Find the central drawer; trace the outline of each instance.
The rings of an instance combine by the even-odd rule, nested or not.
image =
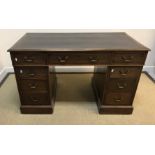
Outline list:
[[[22,91],[27,92],[38,92],[42,91],[47,92],[48,90],[48,82],[43,80],[21,80],[21,82],[20,86],[22,90]]]
[[[63,65],[82,65],[89,64],[87,65],[103,64],[107,64],[109,61],[109,57],[107,53],[102,53],[86,54],[83,53],[79,54],[81,53],[76,54],[75,52],[75,54],[71,53],[53,53],[51,54],[50,54],[49,58],[49,62],[50,64]]]

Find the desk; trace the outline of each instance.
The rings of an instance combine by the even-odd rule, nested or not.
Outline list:
[[[92,79],[92,84],[96,99],[98,110],[100,114],[131,114],[133,110],[132,104],[136,91],[143,66],[149,49],[136,41],[125,33],[27,33],[12,47],[8,51],[10,52],[13,66],[15,71],[16,80],[18,88],[21,104],[21,113],[28,114],[44,114],[53,113],[56,90],[56,85],[57,81],[55,69],[56,65],[62,66],[89,65],[94,66],[94,71]],[[49,66],[52,66],[52,72],[49,71]]]

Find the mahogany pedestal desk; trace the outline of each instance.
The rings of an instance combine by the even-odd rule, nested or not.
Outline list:
[[[8,51],[10,52],[13,66],[15,71],[16,80],[18,88],[21,104],[21,113],[28,114],[44,114],[53,113],[56,90],[57,77],[56,77],[55,66],[70,66],[81,65],[83,66],[94,65],[94,71],[92,79],[92,84],[96,99],[98,110],[100,114],[131,114],[133,110],[133,106],[132,105],[141,73],[149,49],[136,41],[125,33],[27,33],[11,48]],[[52,66],[52,72],[49,71],[49,66]]]

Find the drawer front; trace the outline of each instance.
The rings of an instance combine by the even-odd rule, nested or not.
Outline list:
[[[47,79],[48,73],[48,68],[44,67],[17,67],[15,68],[16,74],[17,76],[22,79]]]
[[[49,58],[49,63],[52,64],[62,65],[66,65],[71,64],[69,65],[75,64],[82,65],[87,64],[91,65],[100,64],[107,64],[109,61],[109,57],[107,53],[99,54],[82,54],[84,53],[78,54],[73,54],[65,53],[67,54],[62,53],[58,54],[57,53],[55,54],[51,54]]]
[[[146,53],[112,53],[111,62],[112,64],[119,65],[143,65],[145,61],[146,57]]]
[[[133,89],[135,86],[135,81],[136,83],[135,79],[125,80],[127,79],[110,79],[108,85],[108,90],[115,92],[120,92],[129,91],[133,90]]]
[[[135,78],[140,75],[142,68],[140,67],[110,67],[110,78]]]
[[[131,97],[132,97],[131,93],[108,93],[107,95],[106,93],[105,100],[104,104],[107,105],[130,105],[131,103]]]
[[[49,97],[47,93],[26,93],[24,94],[23,94],[21,98],[22,98],[22,105],[49,105],[50,103]]]
[[[19,54],[15,53],[17,54],[12,54],[12,60],[14,65],[45,65],[46,63],[46,55],[44,54],[37,54],[39,53],[35,54],[32,54],[28,53],[24,54],[23,52],[23,54],[17,53]]]
[[[20,85],[22,90],[25,92],[33,92],[44,91],[48,91],[48,85],[47,81],[41,80],[21,80],[21,81]]]

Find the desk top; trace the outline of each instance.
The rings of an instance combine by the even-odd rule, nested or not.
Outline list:
[[[23,36],[20,40],[18,40],[16,44],[8,50],[9,52],[14,51],[21,51],[19,52],[26,51],[42,51],[46,52],[65,51],[149,51],[150,49],[144,46],[135,40],[125,33],[121,32],[117,33],[28,33]]]

